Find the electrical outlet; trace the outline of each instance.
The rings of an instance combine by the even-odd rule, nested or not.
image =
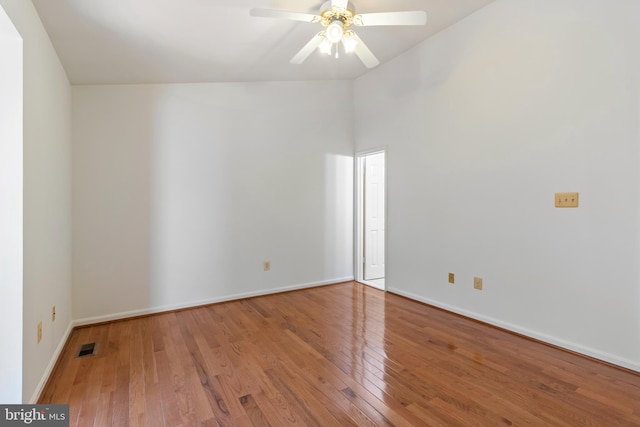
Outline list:
[[[52,321],[55,321],[56,317],[56,307],[54,304],[52,307]]]
[[[42,338],[42,321],[39,321],[37,327],[37,343],[41,343],[40,342]]]
[[[270,266],[271,268],[270,261],[266,261],[263,263],[263,267],[264,271],[270,271]]]
[[[483,289],[483,279],[478,277],[474,277],[474,289],[481,290]]]
[[[577,208],[579,205],[579,192],[570,192],[568,193],[555,193],[555,208]]]
[[[452,284],[455,283],[455,277],[454,273],[449,273],[448,276],[448,282]]]

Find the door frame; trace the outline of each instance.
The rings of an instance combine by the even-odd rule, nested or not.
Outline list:
[[[387,229],[386,225],[387,219],[387,169],[387,162],[388,152],[386,146],[356,152],[355,156],[354,179],[355,211],[354,225],[355,229],[354,238],[354,269],[356,281],[384,290],[387,288],[386,273],[386,265]],[[384,180],[385,184],[384,193],[385,227],[384,249],[385,267],[385,275],[384,284],[382,287],[372,282],[364,280],[364,180],[364,158],[370,155],[384,153],[385,159]]]

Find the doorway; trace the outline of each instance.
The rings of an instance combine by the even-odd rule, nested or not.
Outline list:
[[[356,218],[356,280],[367,285],[381,289],[385,289],[385,263],[386,195],[386,151],[382,149],[356,154],[356,195],[357,199]]]

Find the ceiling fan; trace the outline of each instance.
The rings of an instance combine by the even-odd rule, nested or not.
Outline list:
[[[318,15],[313,14],[272,9],[252,8],[250,12],[251,16],[277,18],[313,23],[320,23],[324,28],[311,39],[289,62],[300,65],[317,47],[321,52],[331,55],[334,51],[334,44],[336,58],[338,55],[338,46],[341,42],[346,53],[354,52],[368,69],[378,65],[379,61],[371,51],[351,28],[353,26],[389,26],[422,25],[426,24],[427,16],[425,11],[406,11],[375,13],[356,14],[354,6],[346,0],[330,0],[323,4]]]

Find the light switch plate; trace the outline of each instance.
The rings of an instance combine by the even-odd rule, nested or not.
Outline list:
[[[566,193],[555,193],[555,208],[577,208],[579,205],[579,192],[568,192]]]

